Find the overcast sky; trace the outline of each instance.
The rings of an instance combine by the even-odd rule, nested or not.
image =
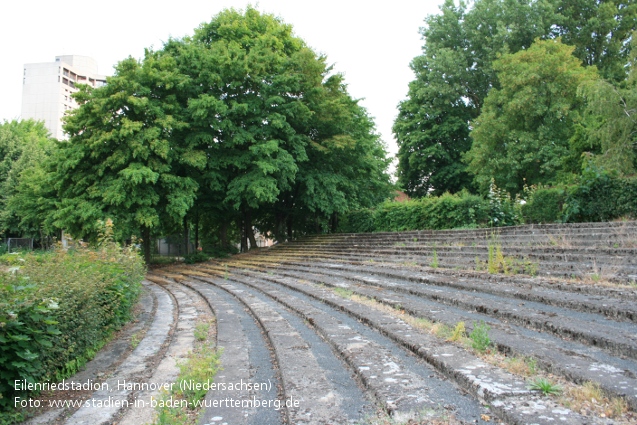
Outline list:
[[[97,60],[100,74],[111,75],[114,64],[127,57],[141,58],[146,47],[161,48],[164,41],[192,34],[194,29],[225,8],[233,7],[241,9],[250,3],[260,11],[274,14],[293,26],[295,34],[305,40],[315,51],[327,55],[328,63],[334,64],[336,71],[343,73],[351,95],[355,98],[364,98],[362,103],[374,118],[378,129],[393,155],[397,149],[390,129],[397,112],[396,105],[407,95],[408,83],[414,78],[408,63],[421,52],[422,41],[418,31],[427,15],[437,13],[442,0],[391,0],[375,5],[371,2],[358,0],[262,0],[258,2],[221,0],[179,0],[166,7],[162,2],[131,0],[113,0],[106,2],[57,2],[46,0],[5,2],[0,20],[1,59],[0,76],[0,121],[19,118],[21,113],[22,71],[24,63],[52,62],[57,55],[86,55]]]

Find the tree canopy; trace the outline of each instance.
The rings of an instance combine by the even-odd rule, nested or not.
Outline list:
[[[47,184],[48,176],[44,169],[46,160],[54,152],[55,142],[49,135],[43,123],[29,120],[6,122],[0,124],[0,223],[2,231],[5,235],[28,236],[41,236],[42,232],[47,234],[52,230],[51,223],[50,209],[43,207],[43,199],[50,188]]]
[[[253,224],[261,231],[273,231],[280,237],[291,237],[293,230],[306,231],[308,220],[324,228],[334,215],[355,206],[368,206],[389,194],[386,153],[365,110],[348,95],[341,74],[334,74],[323,56],[317,55],[279,19],[250,8],[244,11],[226,10],[196,29],[193,36],[167,42],[161,50],[148,50],[143,60],[126,59],[117,65],[115,75],[101,88],[82,87],[76,98],[80,106],[68,116],[65,127],[71,138],[60,146],[57,188],[60,195],[57,224],[80,236],[91,233],[96,220],[108,216],[128,232],[140,231],[146,242],[151,234],[196,221],[208,210],[219,221],[238,225],[254,247]],[[312,212],[311,218],[301,211]]]
[[[487,95],[493,90],[499,90],[506,71],[494,67],[501,57],[529,49],[535,40],[555,40],[560,38],[564,44],[573,46],[572,53],[579,66],[596,66],[600,75],[613,84],[626,80],[626,66],[631,50],[631,33],[637,25],[637,6],[633,1],[615,0],[515,0],[476,0],[469,8],[465,2],[458,3],[448,0],[441,7],[441,13],[427,17],[421,33],[425,41],[422,54],[412,61],[411,65],[416,77],[410,84],[408,98],[399,104],[399,113],[393,128],[399,148],[397,173],[398,185],[414,196],[458,191],[464,188],[475,190],[474,182],[484,190],[485,182],[501,171],[482,169],[476,183],[473,173],[477,171],[476,152],[488,148],[479,146],[473,136],[481,132],[471,132],[471,122],[479,122]],[[574,150],[570,151],[570,170],[581,163]],[[531,101],[528,105],[530,115],[540,106]],[[472,161],[468,170],[463,158]],[[471,149],[471,155],[464,156]],[[510,187],[518,187],[517,182]],[[498,170],[506,165],[500,164]]]
[[[569,155],[569,141],[580,116],[581,103],[576,91],[582,83],[598,80],[596,69],[583,67],[578,59],[572,55],[574,48],[564,45],[558,40],[539,40],[528,49],[503,56],[492,64],[497,74],[500,88],[491,90],[485,100],[481,115],[472,122],[473,145],[466,155],[469,171],[474,174],[479,185],[487,191],[492,178],[498,187],[504,188],[512,194],[520,192],[525,184],[547,184],[555,181],[563,167],[563,159]]]

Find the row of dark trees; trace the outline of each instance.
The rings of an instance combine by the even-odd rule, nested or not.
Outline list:
[[[256,246],[253,228],[282,241],[300,234],[336,228],[338,216],[349,209],[372,206],[389,196],[390,187],[385,150],[366,111],[347,92],[342,76],[331,71],[325,57],[317,55],[280,20],[249,7],[245,12],[226,10],[196,30],[193,36],[167,42],[160,51],[147,50],[142,61],[129,58],[120,62],[104,87],[93,89],[84,85],[75,96],[80,107],[66,117],[65,129],[70,140],[51,144],[42,150],[45,160],[33,160],[8,198],[16,199],[13,209],[5,208],[4,230],[37,233],[65,229],[77,238],[94,236],[98,219],[111,218],[122,239],[135,235],[143,239],[146,255],[150,255],[150,237],[193,228],[197,236],[228,247],[232,235],[240,236],[242,247]],[[4,127],[38,126],[24,123],[5,123]]]
[[[633,0],[476,0],[470,5],[447,0],[441,8],[441,14],[429,16],[421,32],[425,42],[422,53],[410,64],[417,77],[410,85],[408,98],[399,105],[399,115],[393,127],[399,145],[398,183],[411,197],[464,190],[486,193],[492,182],[513,194],[520,193],[524,185],[564,183],[576,179],[582,168],[592,164],[623,175],[634,173],[637,167],[637,75],[635,65],[634,32],[637,27],[637,3]]]

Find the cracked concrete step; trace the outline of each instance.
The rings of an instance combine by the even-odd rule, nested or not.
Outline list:
[[[202,296],[214,312],[216,319],[216,345],[220,351],[220,369],[214,378],[215,390],[208,391],[204,401],[205,410],[199,421],[200,424],[216,423],[241,424],[283,424],[282,410],[277,411],[269,408],[259,408],[255,404],[238,407],[231,406],[225,400],[229,397],[241,405],[252,400],[273,400],[278,397],[279,379],[276,374],[270,350],[260,327],[237,299],[223,290],[200,282],[180,280],[180,283],[192,289]],[[260,385],[253,385],[246,391],[228,390],[230,384],[243,382],[250,384],[266,384],[274,386],[269,390]]]
[[[529,237],[543,238],[548,242],[564,242],[573,237],[579,237],[593,235],[608,235],[618,237],[632,236],[637,230],[637,222],[631,222],[617,226],[609,226],[605,223],[599,223],[595,226],[583,227],[576,227],[572,225],[555,226],[551,228],[540,228],[533,225],[528,225],[492,228],[467,229],[433,230],[361,233],[337,233],[308,236],[295,241],[312,241],[321,243],[348,240],[391,240],[404,242],[416,240],[427,240],[435,238],[462,239],[483,239],[514,237]]]
[[[170,336],[175,326],[174,313],[177,308],[168,292],[158,285],[145,281],[144,285],[152,291],[157,300],[157,307],[155,316],[152,323],[144,337],[130,355],[105,382],[105,386],[93,393],[89,402],[78,409],[65,423],[69,425],[93,425],[111,422],[121,409],[125,408],[128,403],[128,398],[134,391],[126,386],[124,382],[136,382],[138,377],[143,376],[144,372],[153,368],[152,364],[161,353],[163,346],[170,341]]]
[[[293,310],[312,325],[334,347],[340,347],[345,354],[347,363],[351,365],[359,377],[374,394],[375,398],[387,409],[392,411],[395,420],[406,419],[411,415],[413,408],[429,406],[432,415],[440,414],[440,406],[449,406],[450,401],[454,401],[463,418],[469,422],[478,421],[482,410],[479,405],[458,393],[456,388],[443,381],[433,378],[434,370],[429,371],[432,375],[428,376],[425,365],[411,365],[414,360],[395,354],[397,347],[388,351],[384,346],[392,343],[372,331],[373,338],[368,335],[370,331],[358,322],[334,310],[326,312],[324,304],[314,301],[309,303],[294,297],[290,298],[279,291],[264,291],[263,282],[255,286],[246,281],[240,282],[264,293]],[[418,395],[416,383],[421,383],[425,380],[430,393]],[[227,281],[221,277],[217,279],[238,285],[238,281]],[[195,277],[199,279],[207,279],[199,273]],[[412,404],[422,397],[422,404]],[[404,398],[399,396],[405,393],[405,387],[408,393]],[[361,334],[357,333],[362,329],[366,331]],[[409,371],[417,369],[418,374]],[[445,397],[452,392],[452,398]],[[207,281],[214,282],[212,277]],[[340,377],[348,374],[340,373]],[[403,391],[393,391],[398,388]]]
[[[232,265],[235,260],[244,263],[259,263],[275,265],[282,265],[305,264],[313,267],[317,262],[333,267],[340,265],[346,267],[363,267],[376,270],[381,274],[386,270],[401,270],[411,274],[423,271],[428,275],[438,275],[442,277],[451,277],[456,278],[461,277],[478,279],[486,282],[495,283],[507,282],[512,283],[519,283],[585,294],[614,296],[620,298],[628,297],[637,301],[637,288],[632,285],[609,285],[602,282],[582,281],[552,277],[518,275],[499,273],[489,273],[485,271],[458,269],[434,268],[430,266],[391,262],[385,262],[383,257],[360,259],[356,261],[333,256],[325,257],[318,255],[311,256],[279,255],[265,251],[260,251],[245,257],[239,256],[235,259],[229,259],[225,262]]]
[[[351,419],[341,408],[342,399],[337,390],[327,378],[310,348],[297,330],[274,309],[247,291],[234,284],[223,281],[208,281],[216,286],[225,290],[230,293],[247,306],[266,332],[268,338],[272,344],[280,371],[284,394],[284,400],[293,400],[286,408],[288,418],[291,423],[300,424],[313,424],[344,423]]]
[[[582,423],[583,417],[566,409],[560,409],[543,400],[537,400],[526,387],[525,383],[505,372],[486,364],[460,348],[444,343],[429,335],[420,333],[405,323],[390,316],[380,313],[374,318],[368,307],[343,299],[326,290],[317,288],[313,296],[328,304],[333,305],[352,314],[360,320],[372,325],[402,345],[414,351],[455,380],[462,383],[464,388],[492,404],[497,401],[499,414],[512,423],[527,423],[529,413],[542,410],[543,418],[539,418],[537,423],[551,423],[557,419],[562,423]],[[269,294],[274,298],[290,307],[295,308],[316,326],[320,326],[329,320],[325,313],[313,310],[297,300],[286,300],[284,295],[261,281],[251,284],[241,279],[241,281]],[[519,397],[507,401],[510,396],[518,396],[527,394],[526,403],[519,403]],[[334,327],[322,331],[331,336],[330,332],[334,332]],[[533,400],[533,409],[528,408],[528,400]],[[365,365],[358,370],[367,371]],[[341,348],[347,354],[347,348]],[[594,419],[591,423],[597,423]]]
[[[593,314],[578,314],[561,307],[551,307],[529,301],[522,303],[506,298],[462,290],[418,284],[405,280],[394,279],[390,281],[343,271],[337,272],[326,269],[320,272],[314,271],[317,280],[324,276],[372,285],[421,297],[448,305],[455,306],[502,319],[532,329],[548,332],[560,337],[575,340],[605,349],[611,353],[637,359],[637,337],[634,326],[614,322]],[[308,274],[305,271],[297,275],[300,277]]]
[[[326,246],[351,245],[356,244],[364,246],[376,243],[384,245],[414,245],[423,244],[444,246],[445,244],[468,245],[475,243],[479,245],[498,244],[505,245],[516,244],[521,245],[554,247],[585,246],[589,247],[598,246],[602,248],[622,247],[629,248],[634,248],[636,228],[631,228],[624,233],[606,232],[607,231],[580,233],[538,233],[508,234],[504,233],[493,235],[487,232],[468,234],[445,234],[443,230],[433,234],[425,235],[403,232],[398,232],[390,234],[374,233],[364,233],[349,237],[335,236],[312,237],[304,238],[287,243],[286,245],[302,245],[306,243]]]
[[[434,410],[438,405],[438,401],[430,400],[429,384],[419,376],[411,373],[389,350],[375,342],[365,338],[349,326],[342,323],[327,312],[321,310],[304,301],[281,292],[260,282],[259,285],[253,285],[250,281],[237,281],[263,292],[272,298],[298,314],[310,323],[344,358],[387,411],[391,412],[393,417],[408,417],[412,413],[426,407]],[[214,284],[219,284],[215,279],[198,278]]]
[[[322,264],[321,271],[331,270],[339,273],[358,272],[370,275],[365,281],[373,283],[379,279],[405,281],[418,284],[419,286],[426,285],[495,295],[521,301],[531,301],[590,313],[601,314],[610,318],[637,322],[637,291],[610,289],[603,291],[598,289],[596,293],[582,294],[581,287],[576,287],[577,292],[570,291],[568,286],[556,287],[555,283],[543,284],[537,279],[515,279],[511,278],[501,279],[494,283],[484,281],[484,273],[480,276],[465,276],[461,273],[455,273],[450,276],[431,273],[431,270],[396,268],[390,269],[378,266],[328,263]],[[289,261],[284,264],[279,262],[255,261],[244,259],[242,265],[250,267],[265,267],[274,270],[296,270],[300,272],[316,272],[311,263]]]
[[[345,287],[363,295],[372,297],[390,305],[400,304],[405,310],[419,317],[423,317],[452,326],[461,321],[469,323],[483,318],[491,327],[490,335],[492,340],[509,351],[521,355],[530,355],[535,357],[544,365],[576,382],[581,382],[589,380],[600,383],[605,390],[612,394],[625,396],[633,408],[637,407],[637,381],[635,377],[637,366],[634,362],[614,358],[592,348],[578,346],[576,343],[568,343],[561,341],[552,341],[530,332],[524,332],[511,327],[495,319],[491,319],[479,314],[470,314],[455,308],[445,310],[435,303],[428,303],[395,293],[384,294],[375,289],[353,285],[349,286],[341,280],[329,284],[323,275],[320,283]],[[298,282],[298,278],[274,277],[266,274],[263,279],[275,279],[280,283],[292,286],[301,291],[307,290]],[[304,273],[303,280],[313,280]]]
[[[347,239],[385,238],[393,239],[408,238],[428,238],[434,236],[445,236],[456,239],[466,237],[482,238],[496,236],[534,235],[536,236],[549,235],[556,241],[562,236],[575,236],[579,234],[609,234],[622,236],[634,234],[637,230],[637,221],[623,222],[582,223],[564,224],[526,225],[490,228],[470,229],[426,230],[396,232],[350,233],[307,236],[307,240],[325,241]]]
[[[337,249],[341,252],[356,252],[400,254],[407,254],[411,253],[432,256],[434,251],[440,256],[447,255],[483,256],[488,254],[489,246],[484,244],[478,244],[470,246],[454,245],[436,245],[420,243],[412,243],[401,246],[395,244],[391,245],[384,245],[377,243],[363,245],[346,243],[338,245],[322,245],[306,243],[299,245],[290,245],[284,244],[271,249],[277,253],[288,252],[298,252],[304,250],[317,251]],[[587,247],[573,248],[543,247],[515,246],[507,246],[505,254],[550,261],[556,257],[564,261],[590,261],[598,259],[608,259],[625,261],[629,264],[637,264],[637,248],[591,248]]]
[[[447,259],[452,262],[456,259],[467,259],[473,262],[477,256],[482,261],[488,259],[489,247],[485,246],[465,247],[438,247],[434,246],[402,247],[386,247],[375,244],[368,247],[353,246],[339,247],[329,246],[305,245],[297,247],[280,248],[275,251],[279,255],[286,252],[293,253],[321,253],[360,254],[389,256],[418,257],[431,259],[435,253],[439,260]],[[632,267],[637,266],[637,249],[629,249],[586,250],[567,252],[562,249],[553,251],[549,249],[532,249],[514,246],[506,248],[503,254],[507,256],[522,260],[551,263],[557,262],[570,263],[578,263]]]
[[[549,262],[545,261],[539,263],[523,258],[518,258],[522,263],[510,267],[517,269],[519,273],[534,274],[549,276],[572,277],[609,280],[617,282],[635,282],[637,278],[637,267],[630,265],[619,265],[615,262],[604,263],[600,262],[580,262],[576,263],[555,261]],[[337,259],[362,262],[381,258],[386,262],[391,262],[399,264],[413,263],[424,266],[432,264],[432,257],[428,256],[388,254],[373,252],[341,252],[337,250],[307,251],[300,249],[293,253],[283,254],[288,257],[302,259],[319,259],[328,260]],[[444,256],[438,256],[438,267],[458,270],[465,269],[471,270],[476,268],[476,257],[460,255],[456,257]],[[486,267],[487,256],[481,255],[478,259],[482,268]]]
[[[162,282],[164,289],[168,290],[177,301],[179,314],[176,328],[167,351],[154,370],[151,376],[144,381],[156,385],[169,386],[176,382],[179,372],[179,363],[186,361],[188,354],[194,349],[194,335],[195,323],[200,316],[212,317],[209,307],[201,301],[199,296],[193,291],[171,282]],[[133,396],[134,404],[128,408],[118,421],[118,425],[136,425],[156,422],[157,417],[155,409],[151,404],[151,398],[157,400],[161,398],[161,392],[157,389],[152,390],[148,389],[135,392]],[[152,273],[147,276],[147,279],[160,283]]]

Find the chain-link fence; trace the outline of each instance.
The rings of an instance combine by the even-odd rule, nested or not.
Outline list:
[[[160,238],[153,239],[151,244],[152,248],[151,257],[184,257],[186,254],[186,246],[182,235],[173,235]],[[189,241],[188,246],[188,252],[191,253],[195,252],[195,247],[193,243]]]
[[[33,250],[33,238],[7,238],[6,243],[7,248],[8,252],[13,252],[21,250]]]

